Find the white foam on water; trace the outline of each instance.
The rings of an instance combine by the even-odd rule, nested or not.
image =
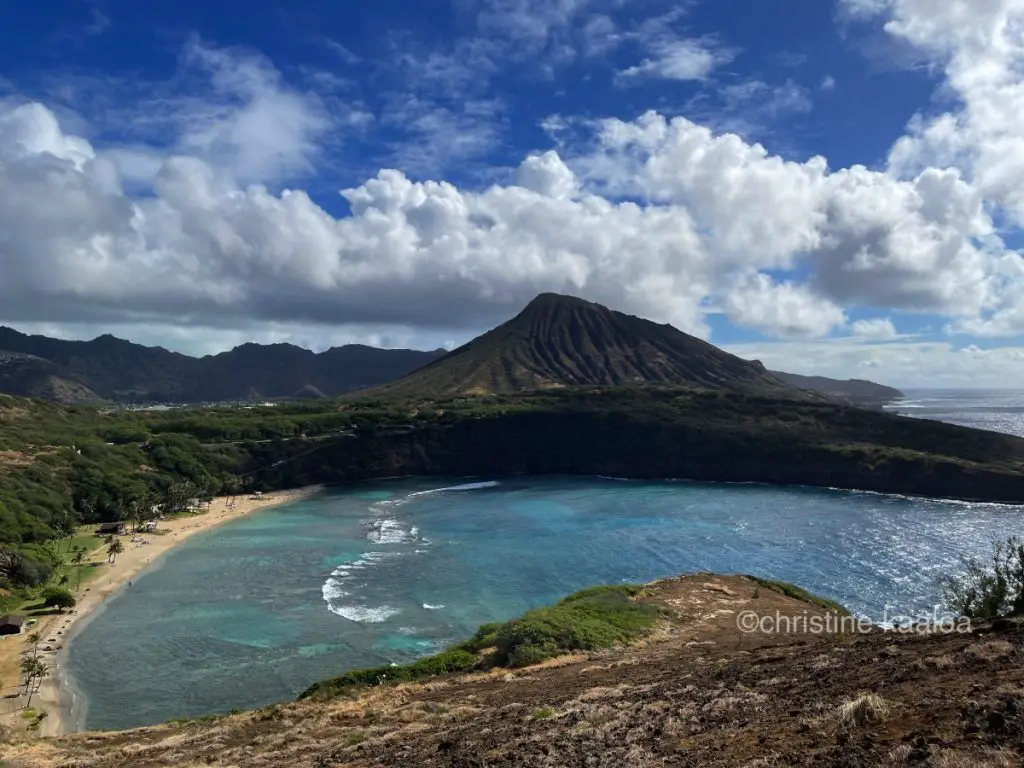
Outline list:
[[[403,505],[416,498],[444,492],[457,491],[468,491],[496,487],[500,485],[500,481],[482,481],[412,492],[400,498],[384,500],[372,503],[369,508],[383,510]]]
[[[391,518],[377,519],[370,523],[366,538],[371,541],[382,544],[395,544],[407,542],[414,538],[414,534],[410,531],[406,531],[397,520]]]
[[[322,596],[330,611],[353,621],[372,623],[380,622],[399,611],[388,606],[372,608],[341,604],[341,600],[352,595],[349,589],[353,586],[351,579],[353,575],[382,560],[403,555],[403,552],[368,552],[362,554],[358,560],[337,566],[322,586]]]
[[[421,536],[419,528],[413,525],[407,530],[394,515],[394,509],[416,498],[443,492],[469,491],[499,486],[499,481],[481,481],[418,491],[396,499],[386,499],[372,503],[369,507],[376,517],[367,523],[366,539],[376,544],[393,545],[414,542],[430,546],[430,540]],[[352,585],[348,580],[355,574],[389,556],[408,554],[403,552],[368,552],[355,561],[337,566],[322,586],[322,596],[330,611],[352,621],[370,623],[379,623],[401,611],[390,606],[370,607],[340,603],[341,599],[350,597]],[[433,605],[424,603],[423,608],[427,610],[441,610],[445,605]],[[426,549],[416,549],[412,554],[424,554]]]
[[[322,594],[323,598],[329,605],[332,601],[337,600],[348,595],[348,593],[340,587],[340,583],[332,577],[327,580],[322,586]]]
[[[399,613],[399,610],[388,606],[382,606],[374,608],[362,606],[344,605],[346,606],[330,607],[331,612],[355,622],[364,623],[380,623]]]

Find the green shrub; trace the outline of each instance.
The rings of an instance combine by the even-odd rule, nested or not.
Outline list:
[[[787,596],[819,607],[829,612],[835,613],[841,616],[846,616],[850,615],[848,610],[840,604],[832,600],[811,593],[795,585],[786,582],[750,576],[758,585]]]
[[[507,623],[498,630],[496,638],[497,663],[504,666],[527,666],[564,653],[608,648],[634,640],[654,627],[661,613],[656,606],[634,602],[631,598],[642,590],[641,585],[592,587],[576,593],[551,606],[530,611],[520,618]]]
[[[606,648],[628,642],[651,630],[662,614],[657,606],[633,602],[631,598],[643,591],[641,586],[626,585],[590,588],[573,594],[554,605],[529,612],[520,618],[506,623],[483,624],[473,637],[444,652],[402,666],[385,666],[355,670],[334,678],[316,683],[303,691],[299,698],[331,698],[354,694],[366,686],[417,681],[491,665],[517,667],[528,666],[568,652]],[[497,649],[491,657],[481,659],[480,652],[492,647]]]
[[[520,668],[538,664],[559,654],[557,645],[545,643],[538,645],[522,645],[511,650],[508,654],[507,664],[511,667]]]
[[[991,559],[987,564],[972,558],[965,561],[963,573],[944,577],[942,584],[945,601],[948,607],[962,616],[977,619],[992,619],[1003,617],[1024,615],[1024,540],[1012,537],[995,545]]]
[[[76,600],[69,590],[59,587],[48,587],[42,591],[41,596],[46,607],[56,607],[62,611],[67,608],[73,608],[76,604]]]
[[[498,630],[504,625],[500,622],[495,622],[481,625],[478,629],[475,635],[468,640],[455,647],[474,653],[478,653],[488,648],[494,647],[497,642],[497,636]]]
[[[407,665],[383,666],[354,670],[337,677],[315,683],[300,694],[299,698],[331,698],[347,695],[367,686],[413,682],[437,676],[469,670],[479,663],[479,657],[475,654],[457,647],[435,655],[426,657]]]

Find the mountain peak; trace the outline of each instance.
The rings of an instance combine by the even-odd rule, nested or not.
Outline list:
[[[677,329],[628,315],[580,298],[553,293],[541,293],[511,320],[392,384],[378,388],[375,393],[403,397],[439,397],[469,394],[504,393],[526,390],[580,386],[634,386],[651,384],[794,393],[793,389],[765,370],[762,365],[738,358]]]
[[[549,292],[539,294],[525,306],[518,316],[527,316],[560,310],[577,311],[588,311],[609,312],[607,308],[599,304],[574,296]]]
[[[535,297],[532,301],[527,304],[526,309],[536,306],[545,306],[556,305],[577,306],[588,305],[592,307],[604,308],[600,305],[585,299],[567,294],[562,294],[554,292],[542,292]]]

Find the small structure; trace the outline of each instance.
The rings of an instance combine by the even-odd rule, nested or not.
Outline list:
[[[255,500],[259,500],[263,498],[263,492],[261,491],[254,491],[252,496],[251,498]]]
[[[119,535],[124,535],[126,532],[126,525],[122,522],[111,522],[109,523],[101,523],[95,531],[96,536]]]
[[[25,620],[24,616],[14,615],[8,615],[0,616],[0,635],[20,634]]]

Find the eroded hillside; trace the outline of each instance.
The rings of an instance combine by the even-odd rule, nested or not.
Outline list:
[[[1024,677],[1019,629],[1014,625],[976,627],[973,633],[924,634],[888,632],[817,634],[803,631],[824,609],[778,593],[745,577],[694,575],[654,583],[639,599],[667,607],[667,623],[638,647],[555,659],[541,665],[513,671],[505,669],[397,686],[375,686],[352,698],[284,704],[241,715],[106,734],[78,734],[57,742],[13,745],[6,756],[10,766],[97,768],[167,766],[232,766],[260,768],[368,766],[542,767],[770,766],[926,766],[988,768],[1019,766],[1024,755]],[[743,633],[736,629],[741,612],[802,618],[789,632]]]

